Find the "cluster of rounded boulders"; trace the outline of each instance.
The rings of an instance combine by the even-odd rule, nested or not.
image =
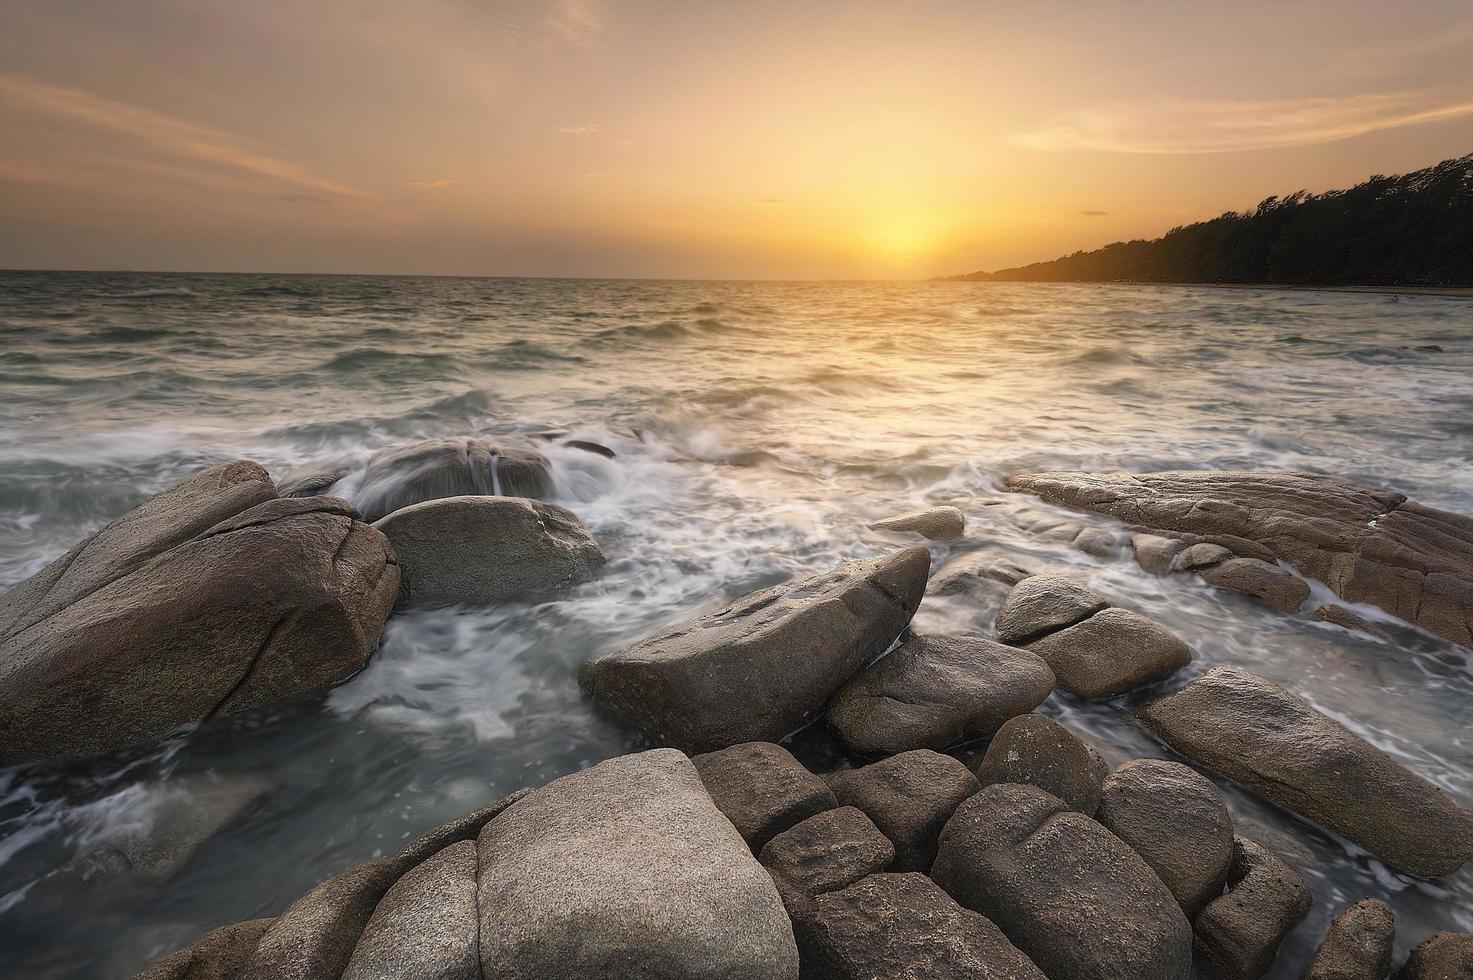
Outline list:
[[[939,506],[904,513],[872,523],[870,528],[880,530],[917,533],[930,540],[949,540],[961,537],[965,530],[965,517],[961,510],[953,506]]]
[[[1063,801],[1068,808],[1089,815],[1094,815],[1100,802],[1109,766],[1096,750],[1062,725],[1043,715],[1029,714],[1012,719],[996,733],[976,771],[979,784],[983,786],[1002,783],[1032,785]]]
[[[1395,935],[1395,915],[1386,904],[1376,899],[1365,899],[1349,907],[1332,922],[1302,980],[1385,980],[1391,970]]]
[[[389,540],[361,520],[353,506],[338,498],[281,499],[266,471],[251,461],[235,461],[199,471],[112,522],[0,599],[0,765],[87,756],[161,739],[183,725],[323,692],[360,670],[373,652],[399,589],[399,570]]]
[[[896,847],[896,871],[927,871],[934,858],[938,834],[959,803],[977,791],[979,784],[967,766],[951,756],[924,749],[904,752],[857,769],[838,770],[826,778],[840,805],[853,805],[865,813]]]

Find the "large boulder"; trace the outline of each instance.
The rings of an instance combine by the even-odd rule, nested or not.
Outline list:
[[[925,748],[898,754],[857,769],[839,770],[827,778],[840,804],[860,808],[896,846],[896,871],[925,871],[931,866],[939,833],[958,805],[978,789],[977,780],[962,762]]]
[[[281,703],[324,691],[362,669],[375,647],[399,589],[399,570],[387,538],[360,520],[353,506],[336,498],[279,499],[267,473],[253,462],[239,461],[206,468],[101,529],[0,600],[0,764],[93,755],[165,737],[181,725]]]
[[[704,789],[695,767],[677,750],[659,749],[613,759],[554,781],[505,810],[484,827],[478,839],[480,952],[483,975],[501,980],[638,976],[655,980],[796,980],[799,960],[790,922],[770,876]]]
[[[1048,976],[1076,980],[1135,980],[1142,977],[1185,978],[1191,974],[1191,928],[1172,894],[1140,856],[1093,820],[1067,808],[1061,800],[1035,787],[1000,783],[984,789],[960,805],[942,833],[931,876],[961,904],[987,917]]]
[[[341,980],[408,980],[422,977],[437,980],[480,980],[476,894],[477,846],[474,841],[464,840],[451,845],[404,873],[381,898],[357,941]]]
[[[850,750],[864,755],[889,755],[917,748],[942,749],[966,740],[989,736],[1008,719],[1031,710],[1046,699],[1054,687],[1054,675],[1045,662],[1032,653],[979,637],[914,635],[840,689],[829,704],[827,720]]]
[[[516,598],[546,595],[563,586],[589,579],[606,559],[587,527],[568,509],[524,498],[497,496],[459,496],[433,500],[400,508],[374,524],[392,543],[399,562],[402,580],[400,606],[488,605]]]
[[[1376,899],[1365,899],[1349,907],[1332,922],[1302,980],[1385,980],[1391,969],[1395,935],[1395,915],[1388,905]]]
[[[1455,871],[1473,856],[1473,816],[1444,792],[1300,698],[1255,675],[1234,667],[1215,667],[1199,679],[1143,708],[1138,714],[1147,727],[1182,755],[1256,792],[1265,799],[1356,842],[1400,872],[1435,877]]]
[[[1026,649],[1042,658],[1052,669],[1059,687],[1084,700],[1099,700],[1114,697],[1139,687],[1166,679],[1191,662],[1192,657],[1187,645],[1172,633],[1150,619],[1134,611],[1113,607],[1099,611],[1078,623],[1032,641]]]
[[[1467,933],[1441,932],[1433,935],[1413,949],[1407,961],[1395,975],[1395,980],[1464,980],[1473,975],[1473,934]]]
[[[1034,786],[1062,800],[1069,808],[1088,815],[1094,814],[1101,798],[1103,786],[1109,767],[1097,751],[1064,726],[1042,715],[1028,714],[1010,720],[996,733],[976,771],[978,782],[983,786],[1000,783],[1024,784]]]
[[[1108,607],[1109,601],[1073,578],[1059,573],[1047,573],[1022,579],[1014,586],[997,615],[993,630],[1000,641],[1012,645],[1024,645],[1048,634],[1080,622]]]
[[[805,894],[814,895],[847,887],[865,877],[889,868],[897,854],[893,844],[862,811],[852,805],[819,812],[774,837],[761,849],[759,860],[775,876]]]
[[[1148,474],[1071,472],[1020,474],[1008,479],[1008,489],[1036,494],[1050,502],[1111,515],[1144,529],[1186,534],[1223,544],[1241,557],[1283,560],[1303,574],[1319,579],[1347,601],[1372,603],[1453,642],[1473,647],[1473,518],[1419,505],[1397,492],[1366,489],[1311,474],[1256,471],[1179,471]]]
[[[847,563],[832,571],[808,576],[749,596],[720,610],[686,621],[628,647],[596,657],[583,666],[579,682],[604,708],[658,741],[698,753],[748,741],[779,741],[820,712],[832,693],[888,648],[910,621],[924,593],[930,558],[925,548],[915,546],[874,560]]]
[[[821,778],[811,773],[782,746],[765,741],[740,744],[691,758],[704,785],[717,806],[735,826],[754,852],[759,852],[775,836],[811,816],[838,806],[833,792]]]
[[[552,492],[551,466],[546,458],[530,449],[494,446],[478,438],[443,438],[427,440],[380,451],[371,456],[353,496],[368,521],[375,521],[399,509],[430,500],[456,496],[479,495],[543,498]]]
[[[1269,970],[1285,937],[1307,914],[1313,897],[1301,875],[1272,853],[1251,841],[1237,837],[1225,893],[1211,901],[1198,916],[1194,924],[1194,948],[1197,968],[1209,980],[1255,980]]]
[[[154,962],[134,976],[132,980],[228,980],[247,975],[241,972],[261,936],[275,920],[267,917],[229,924],[208,932],[189,947]]]
[[[965,517],[961,510],[953,506],[938,506],[904,513],[872,523],[870,527],[878,530],[912,532],[932,540],[950,540],[961,536],[965,529]]]

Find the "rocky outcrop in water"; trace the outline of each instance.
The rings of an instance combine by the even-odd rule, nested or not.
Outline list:
[[[253,462],[239,461],[207,468],[153,498],[101,529],[0,600],[0,764],[86,756],[164,738],[181,725],[294,700],[326,690],[360,670],[374,650],[400,587],[393,547],[346,502],[335,498],[280,499],[267,473]]]
[[[845,564],[833,571],[805,577],[746,597],[720,611],[691,619],[626,648],[596,657],[584,665],[579,678],[585,690],[609,712],[661,742],[692,751],[708,751],[747,741],[780,739],[822,711],[830,695],[892,644],[912,618],[923,596],[931,556],[924,548],[913,547],[873,560]]]
[[[961,537],[965,530],[965,517],[961,510],[954,506],[940,506],[899,514],[870,524],[871,529],[917,533],[928,539],[942,541]]]
[[[1407,961],[1395,975],[1394,980],[1464,980],[1473,974],[1473,934],[1465,933],[1442,932],[1434,935],[1413,949]]]
[[[1310,474],[1258,471],[1182,471],[1149,474],[1060,472],[1015,475],[1006,482],[1011,490],[1036,494],[1047,501],[1114,516],[1151,533],[1219,544],[1240,558],[1287,562],[1301,573],[1320,580],[1348,602],[1370,602],[1457,644],[1473,647],[1473,519],[1417,504],[1396,492],[1367,489]],[[1293,597],[1285,591],[1279,600],[1281,607]]]

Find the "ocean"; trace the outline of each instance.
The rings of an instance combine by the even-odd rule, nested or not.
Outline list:
[[[1294,691],[1462,800],[1473,805],[1473,669],[1467,653],[1422,634],[1393,647],[1301,616],[1281,615],[1186,577],[1153,578],[1126,555],[1099,559],[1027,531],[1022,502],[1000,488],[1006,474],[1036,469],[1293,468],[1399,490],[1428,505],[1473,514],[1473,301],[1434,297],[1277,290],[1056,284],[671,282],[307,276],[0,272],[0,590],[15,586],[92,530],[194,470],[230,458],[256,459],[277,477],[306,462],[437,436],[475,435],[513,444],[555,428],[613,449],[613,460],[552,442],[535,443],[553,461],[556,499],[586,521],[611,559],[599,578],[547,602],[396,615],[368,669],[321,699],[181,733],[162,744],[79,765],[0,770],[0,941],[11,976],[122,977],[222,923],[274,913],[325,875],[398,847],[433,825],[504,794],[642,746],[592,710],[576,685],[581,662],[724,599],[898,545],[869,522],[925,503],[957,503],[969,516],[966,540],[932,547],[935,563],[970,548],[1034,566],[1084,568],[1101,591],[1167,625],[1194,649],[1189,678],[1216,664],[1240,665]],[[1436,930],[1473,931],[1473,869],[1433,884],[1400,877],[1354,847],[1220,782],[1244,824],[1298,859],[1316,901],[1269,976],[1297,979],[1333,914],[1367,895],[1389,901],[1399,918],[1398,956]],[[95,849],[152,827],[160,813],[231,796],[245,786],[254,800],[162,883],[78,873]],[[1042,708],[1090,738],[1111,761],[1170,754],[1129,719],[1139,696],[1090,705],[1056,695]],[[920,631],[989,631],[995,602],[966,595],[927,598],[915,623]],[[794,750],[815,768],[847,763],[820,724],[796,736]]]

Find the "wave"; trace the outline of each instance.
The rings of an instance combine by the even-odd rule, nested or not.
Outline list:
[[[265,285],[261,286],[251,287],[240,290],[236,295],[266,298],[273,297],[309,298],[318,295],[315,291],[304,289],[299,287],[280,285]]]
[[[164,287],[137,290],[114,295],[107,298],[118,299],[192,299],[204,298],[204,295],[186,287]]]

